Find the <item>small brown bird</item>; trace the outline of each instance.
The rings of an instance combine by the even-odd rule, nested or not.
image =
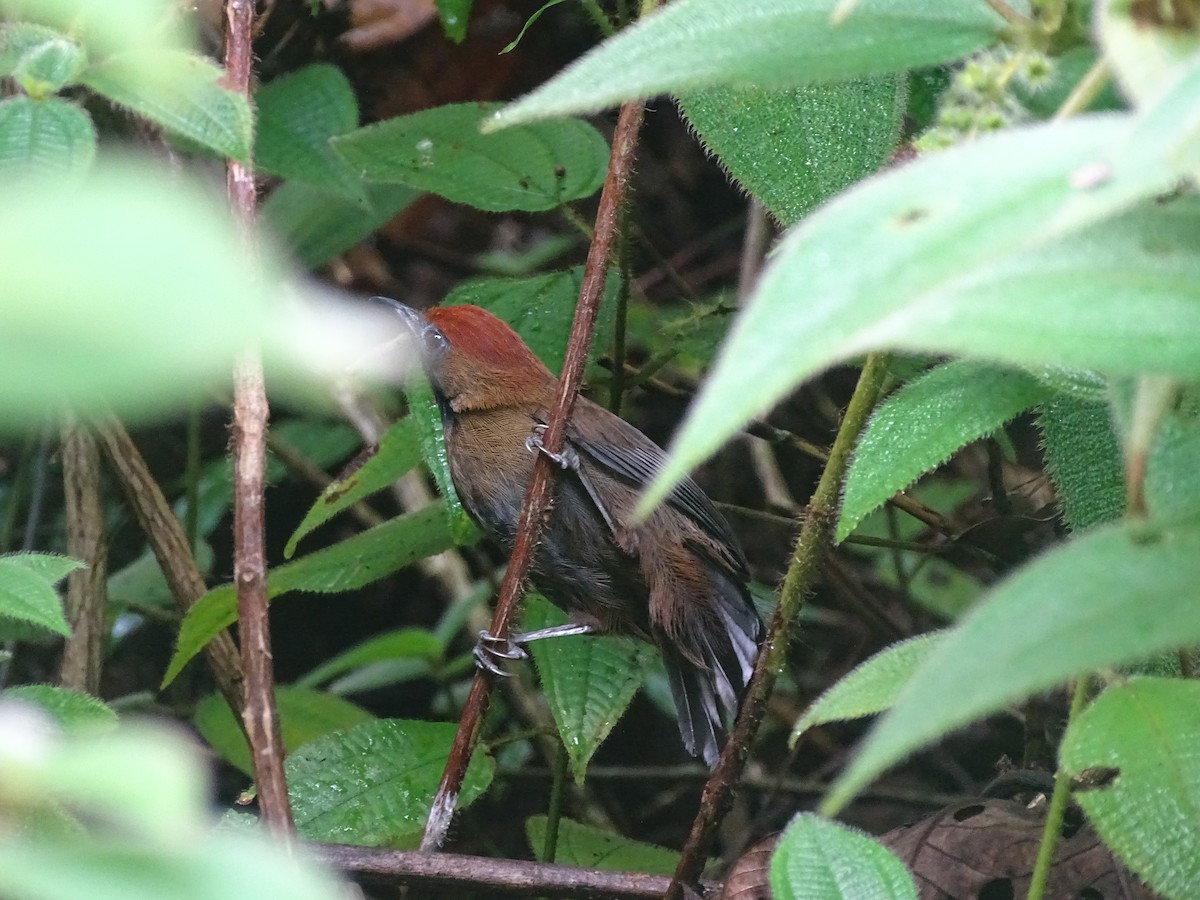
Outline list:
[[[649,518],[638,523],[632,514],[640,493],[662,464],[664,452],[637,429],[595,403],[580,396],[567,426],[564,449],[554,458],[565,470],[553,483],[552,510],[531,563],[531,581],[572,619],[567,626],[514,636],[508,644],[484,634],[475,654],[483,667],[500,672],[493,657],[523,658],[522,644],[544,637],[591,633],[634,636],[659,648],[668,674],[683,743],[688,752],[715,766],[727,720],[736,715],[764,629],[747,591],[748,564],[726,521],[695,483],[686,479]],[[440,408],[451,475],[464,507],[488,535],[510,551],[521,505],[559,383],[508,324],[479,307],[465,305],[435,308],[423,315],[396,301],[376,297],[398,311],[417,339],[421,359]]]

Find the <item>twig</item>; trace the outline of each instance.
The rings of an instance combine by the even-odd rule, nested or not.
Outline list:
[[[101,446],[146,537],[180,611],[185,614],[208,589],[197,566],[182,525],[174,514],[138,449],[120,423],[110,420],[102,424],[97,433]],[[242,691],[243,680],[238,650],[228,632],[223,631],[206,645],[203,651],[219,688],[239,721],[244,702]]]
[[[1002,0],[984,0],[989,6],[1011,24],[1023,30],[1029,28],[1032,23],[1030,19],[1018,12]]]
[[[1111,76],[1111,68],[1106,58],[1101,57],[1091,66],[1052,117],[1052,121],[1061,121],[1085,110],[1092,102]]]
[[[614,135],[609,165],[599,203],[594,239],[589,249],[561,376],[559,393],[542,441],[549,454],[538,454],[526,491],[508,566],[499,592],[490,633],[502,639],[508,635],[532,552],[548,505],[552,470],[549,455],[561,450],[567,420],[580,387],[599,303],[604,290],[606,272],[615,238],[621,204],[630,175],[643,109],[641,100],[622,105]],[[490,692],[491,675],[480,671],[473,681],[422,839],[421,851],[431,851],[440,848],[450,824]]]
[[[1040,900],[1044,895],[1062,827],[1063,819],[1071,791],[1070,778],[1060,762],[1054,780],[1054,786],[1048,807],[1042,835],[1027,895],[1027,900]],[[1077,719],[1085,704],[1091,678],[1085,674],[1076,679],[1067,721],[1068,725]]]
[[[695,883],[705,865],[707,850],[717,826],[732,801],[734,787],[744,765],[753,738],[764,715],[776,677],[783,668],[790,633],[828,549],[836,521],[841,490],[854,444],[882,391],[889,361],[888,355],[876,352],[868,356],[801,528],[771,625],[764,641],[741,710],[716,767],[703,792],[700,809],[694,821],[665,900],[681,900],[685,885]]]
[[[62,686],[96,695],[99,689],[106,608],[107,553],[104,537],[104,520],[100,497],[99,454],[95,440],[78,422],[68,421],[63,427],[62,448],[68,555],[85,563],[86,568],[69,573],[67,587],[67,616],[72,632],[65,645],[60,670],[60,682]]]
[[[264,527],[264,506],[267,420],[269,412],[260,360],[255,350],[249,350],[235,368],[232,443],[234,481],[233,516],[234,569],[242,663],[246,679],[243,717],[249,742],[260,809],[266,826],[280,834],[290,834],[294,829],[283,766],[284,752],[274,694],[272,659],[269,627]],[[225,68],[227,84],[250,100],[254,0],[226,0]],[[257,210],[253,166],[231,159],[227,165],[227,190],[229,202],[248,242],[252,240],[252,228]]]
[[[661,876],[445,853],[431,854],[421,852],[386,850],[334,844],[306,844],[305,848],[317,859],[352,875],[408,885],[496,896],[504,895],[589,900],[659,900],[668,886],[669,879]]]

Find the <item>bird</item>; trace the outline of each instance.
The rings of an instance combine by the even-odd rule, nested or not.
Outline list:
[[[581,395],[566,426],[563,449],[552,457],[562,470],[553,481],[550,511],[531,559],[530,582],[568,615],[568,624],[500,639],[483,632],[475,655],[480,666],[503,675],[497,659],[524,658],[524,646],[536,639],[577,634],[625,635],[649,642],[659,649],[669,681],[684,749],[713,768],[746,689],[763,635],[763,625],[748,591],[748,561],[728,524],[696,482],[685,478],[662,504],[642,521],[633,514],[640,494],[664,463],[665,452],[637,428]],[[511,552],[520,509],[542,438],[559,389],[558,380],[508,324],[485,309],[468,304],[435,307],[421,313],[396,300],[378,297],[404,320],[439,408],[451,478],[463,507],[489,538]]]

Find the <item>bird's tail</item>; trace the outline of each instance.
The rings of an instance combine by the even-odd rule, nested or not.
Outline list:
[[[699,665],[673,645],[663,647],[663,658],[676,708],[682,741],[689,754],[703,759],[710,769],[715,767],[726,733],[726,723],[733,721],[751,675],[762,632],[762,624],[748,599],[741,605],[718,605],[717,611],[722,621],[717,628],[701,631],[691,643],[704,665]]]

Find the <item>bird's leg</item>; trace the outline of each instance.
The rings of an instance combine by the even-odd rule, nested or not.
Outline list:
[[[532,453],[541,452],[565,470],[570,470],[574,472],[611,532],[616,535],[616,526],[600,494],[581,464],[578,452],[567,443],[559,453],[552,453],[543,447],[543,435],[548,425],[538,423],[532,427],[532,433],[525,439],[525,448]]]
[[[500,667],[498,660],[517,660],[529,658],[524,646],[532,641],[549,638],[590,634],[595,631],[594,625],[586,623],[566,623],[529,632],[515,633],[506,638],[500,638],[486,631],[481,631],[473,652],[477,667],[504,677],[510,674]]]

